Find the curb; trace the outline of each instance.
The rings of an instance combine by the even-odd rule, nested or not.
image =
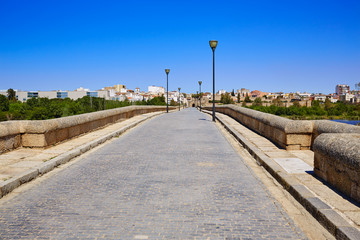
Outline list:
[[[216,119],[220,122],[229,133],[234,136],[239,143],[254,157],[258,165],[262,166],[286,189],[309,213],[337,239],[356,240],[360,239],[360,231],[356,228],[352,226],[340,215],[329,206],[312,193],[296,179],[284,172],[285,171],[270,158],[238,132],[215,115]],[[202,109],[203,113],[212,114],[212,112]]]
[[[0,199],[4,196],[11,192],[18,187],[23,184],[29,182],[38,177],[49,172],[60,165],[64,164],[101,144],[109,140],[122,134],[132,128],[143,122],[161,114],[164,112],[159,112],[151,116],[136,121],[113,132],[100,137],[85,144],[75,148],[67,152],[61,154],[45,162],[39,166],[33,169],[31,169],[23,173],[17,175],[7,180],[0,183]]]

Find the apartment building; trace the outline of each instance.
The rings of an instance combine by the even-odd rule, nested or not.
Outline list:
[[[335,90],[336,94],[340,96],[341,95],[345,95],[345,94],[350,92],[350,88],[349,85],[343,84],[337,84]]]

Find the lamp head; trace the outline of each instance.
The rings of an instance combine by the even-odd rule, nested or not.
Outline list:
[[[169,74],[170,70],[171,69],[165,69],[166,74]]]
[[[214,51],[217,46],[218,41],[216,40],[210,40],[209,42],[210,46]]]

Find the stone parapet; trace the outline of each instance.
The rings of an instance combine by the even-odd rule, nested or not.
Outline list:
[[[334,186],[339,190],[359,202],[360,202],[360,134],[354,133],[323,133],[315,139],[313,147],[314,153],[314,170],[315,174]]]
[[[341,123],[327,120],[314,120],[313,123],[313,132],[312,143],[320,134],[325,133],[356,133],[360,134],[360,127],[358,126],[350,125],[345,123]]]
[[[276,144],[281,147],[288,150],[301,150],[310,149],[311,145],[311,140],[313,129],[313,123],[310,121],[297,121],[288,119],[274,115],[265,113],[250,109],[231,105],[225,106],[216,106],[216,111],[223,113],[232,117],[247,127],[271,140]],[[207,110],[212,110],[212,107],[206,107]]]
[[[30,120],[14,121],[0,122],[0,153],[14,149],[21,146],[26,147],[45,147],[68,139],[104,126],[121,120],[130,118],[136,115],[159,111],[165,111],[167,107],[161,106],[130,106],[113,109],[78,115],[48,120]]]

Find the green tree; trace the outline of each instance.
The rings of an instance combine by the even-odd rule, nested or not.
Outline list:
[[[39,102],[37,98],[34,97],[29,99],[26,101],[26,104],[30,107],[28,108],[33,108],[39,106]]]
[[[3,95],[0,94],[0,111],[8,111],[9,109],[9,102],[8,98],[7,98]]]
[[[16,92],[11,88],[10,87],[7,91],[8,99],[11,101],[17,101],[16,96]]]
[[[224,104],[233,104],[234,102],[232,99],[230,94],[228,93],[224,93],[226,94],[221,94],[221,97],[220,102]]]
[[[7,114],[4,112],[0,111],[0,121],[7,121],[8,119],[7,118]]]
[[[233,90],[232,88],[231,96],[235,96],[234,88]]]
[[[311,106],[315,108],[320,107],[320,101],[318,100],[313,100],[311,104]]]
[[[237,103],[240,103],[240,93],[238,93],[237,96]]]
[[[150,105],[166,105],[165,97],[162,95],[160,98],[159,96],[152,98],[154,99],[148,100],[147,104]]]
[[[255,98],[255,99],[252,105],[255,106],[262,106],[262,101],[260,97],[259,97]]]
[[[248,97],[248,93],[247,92],[245,97],[244,102],[248,103],[252,102],[249,96]]]
[[[174,99],[171,99],[170,104],[170,106],[177,106],[177,104]]]
[[[9,106],[9,111],[7,116],[9,120],[18,120],[25,119],[25,116],[22,111],[22,105],[24,105],[20,102],[11,102]]]
[[[279,95],[277,98],[272,100],[272,104],[275,106],[279,107],[283,107],[284,105],[282,101],[281,102],[281,98]]]
[[[30,120],[44,120],[49,118],[48,116],[48,112],[46,108],[44,107],[35,107],[31,112],[30,116],[29,117]]]
[[[325,104],[325,109],[326,111],[330,110],[331,107],[332,109],[332,104],[329,98],[327,98],[326,97],[325,102],[324,106]]]

